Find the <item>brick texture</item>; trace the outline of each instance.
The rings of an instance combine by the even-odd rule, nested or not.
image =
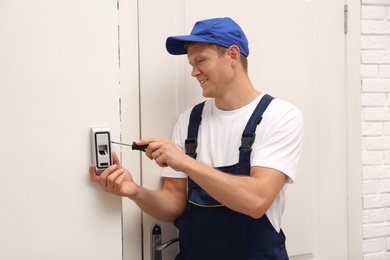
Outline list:
[[[379,260],[390,259],[390,0],[362,0],[361,15],[361,66],[362,92],[361,97],[362,119],[362,168],[363,176],[362,180],[363,208],[363,252],[365,260]]]

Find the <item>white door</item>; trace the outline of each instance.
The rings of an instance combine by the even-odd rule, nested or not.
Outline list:
[[[174,57],[168,54],[165,49],[166,36],[190,33],[195,21],[212,17],[230,16],[242,26],[248,37],[250,50],[249,61],[249,73],[253,84],[259,90],[289,101],[298,106],[303,112],[305,120],[305,133],[302,157],[295,185],[291,185],[287,194],[287,205],[283,221],[283,228],[287,236],[287,245],[291,259],[348,259],[348,250],[347,151],[347,112],[345,80],[345,38],[343,24],[344,0],[315,1],[307,0],[279,0],[275,1],[255,0],[228,1],[190,0],[185,1],[173,0],[162,1],[154,0],[141,0],[138,7],[139,67],[141,137],[170,137],[173,126],[179,113],[203,100],[197,82],[190,75],[190,68],[185,56]],[[143,213],[144,259],[150,259],[150,229],[153,224],[157,223],[162,226],[163,242],[178,236],[172,224],[162,223]],[[161,184],[160,175],[161,169],[153,162],[143,156],[141,182],[145,187],[158,189]],[[166,249],[163,253],[163,259],[172,259],[177,251],[177,244]],[[134,59],[133,55],[125,59]],[[127,122],[131,125],[135,122]]]
[[[108,195],[88,179],[88,167],[91,161],[90,138],[89,129],[93,126],[110,126],[113,138],[119,138],[120,130],[119,111],[118,56],[118,16],[116,2],[95,0],[71,1],[57,1],[3,0],[0,4],[0,161],[1,168],[0,195],[0,259],[55,259],[59,260],[78,259],[122,259],[121,198]]]

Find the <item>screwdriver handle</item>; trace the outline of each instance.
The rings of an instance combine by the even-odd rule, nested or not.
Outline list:
[[[148,147],[148,145],[142,145],[140,146],[135,143],[137,142],[133,142],[131,148],[132,146],[132,150],[138,150],[144,152],[145,152]]]

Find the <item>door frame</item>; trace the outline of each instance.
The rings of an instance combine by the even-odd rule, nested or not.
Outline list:
[[[361,164],[362,160],[361,149],[361,72],[360,68],[361,62],[360,26],[361,22],[361,1],[346,0],[345,4],[348,4],[348,30],[346,34],[346,83],[347,127],[347,141],[348,193],[348,227],[349,259],[362,259],[363,255],[362,248],[362,172]]]
[[[128,0],[124,1],[118,0],[118,45],[119,60],[120,106],[120,116],[121,130],[120,141],[126,143],[132,142],[140,139],[140,98],[139,65],[138,17],[138,0]],[[143,251],[142,232],[142,213],[137,205],[127,198],[122,198],[122,259],[144,259]],[[122,147],[120,156],[122,164],[131,171],[133,178],[136,183],[141,184],[141,153],[134,151],[127,147]]]

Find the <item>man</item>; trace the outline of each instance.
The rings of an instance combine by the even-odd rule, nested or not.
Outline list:
[[[172,140],[152,138],[139,141],[137,145],[148,145],[146,155],[164,169],[162,174],[164,181],[162,189],[157,191],[148,190],[134,183],[129,171],[123,168],[114,153],[114,165],[106,169],[100,176],[96,176],[94,166],[90,166],[90,178],[100,184],[106,191],[132,199],[142,210],[160,220],[174,222],[179,231],[180,251],[176,259],[288,259],[285,243],[285,237],[281,228],[281,219],[284,207],[286,183],[293,183],[300,153],[303,128],[303,119],[300,111],[291,104],[260,92],[253,87],[247,73],[248,40],[242,30],[231,18],[215,18],[197,22],[190,35],[171,37],[167,38],[166,47],[169,53],[176,55],[187,54],[189,63],[192,67],[192,76],[197,79],[207,100],[182,114],[176,124]]]

